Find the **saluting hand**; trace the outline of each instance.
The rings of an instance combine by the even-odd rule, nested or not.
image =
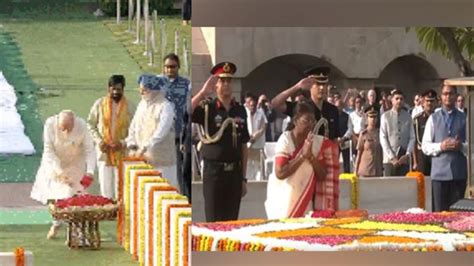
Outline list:
[[[207,80],[204,85],[202,89],[206,95],[212,94],[214,92],[218,79],[218,77],[211,75]]]
[[[315,79],[311,77],[307,77],[302,79],[295,85],[298,87],[305,90],[309,90],[315,82]]]

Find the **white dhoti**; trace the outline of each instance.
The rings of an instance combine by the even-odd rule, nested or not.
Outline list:
[[[114,166],[107,166],[105,161],[100,161],[100,159],[97,163],[98,169],[98,176],[100,187],[100,191],[102,196],[112,199],[115,199],[118,194],[118,169]]]

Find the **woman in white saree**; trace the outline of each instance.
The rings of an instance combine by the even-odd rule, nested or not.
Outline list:
[[[317,132],[322,121],[315,127],[314,105],[307,102],[301,102],[296,105],[293,118],[288,130],[281,135],[276,144],[276,153],[273,172],[268,181],[267,196],[265,206],[268,219],[276,219],[294,217],[302,217],[308,210],[338,210],[338,192],[339,156],[337,144],[321,136],[312,133]]]

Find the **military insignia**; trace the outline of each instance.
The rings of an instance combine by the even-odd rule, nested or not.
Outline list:
[[[219,115],[217,115],[214,119],[216,125],[219,124],[219,126],[222,122],[223,118]]]

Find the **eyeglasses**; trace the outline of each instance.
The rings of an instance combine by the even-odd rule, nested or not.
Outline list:
[[[175,69],[179,66],[175,65],[166,65],[163,67],[171,69]]]
[[[442,95],[447,96],[456,94],[453,92],[443,92]]]

